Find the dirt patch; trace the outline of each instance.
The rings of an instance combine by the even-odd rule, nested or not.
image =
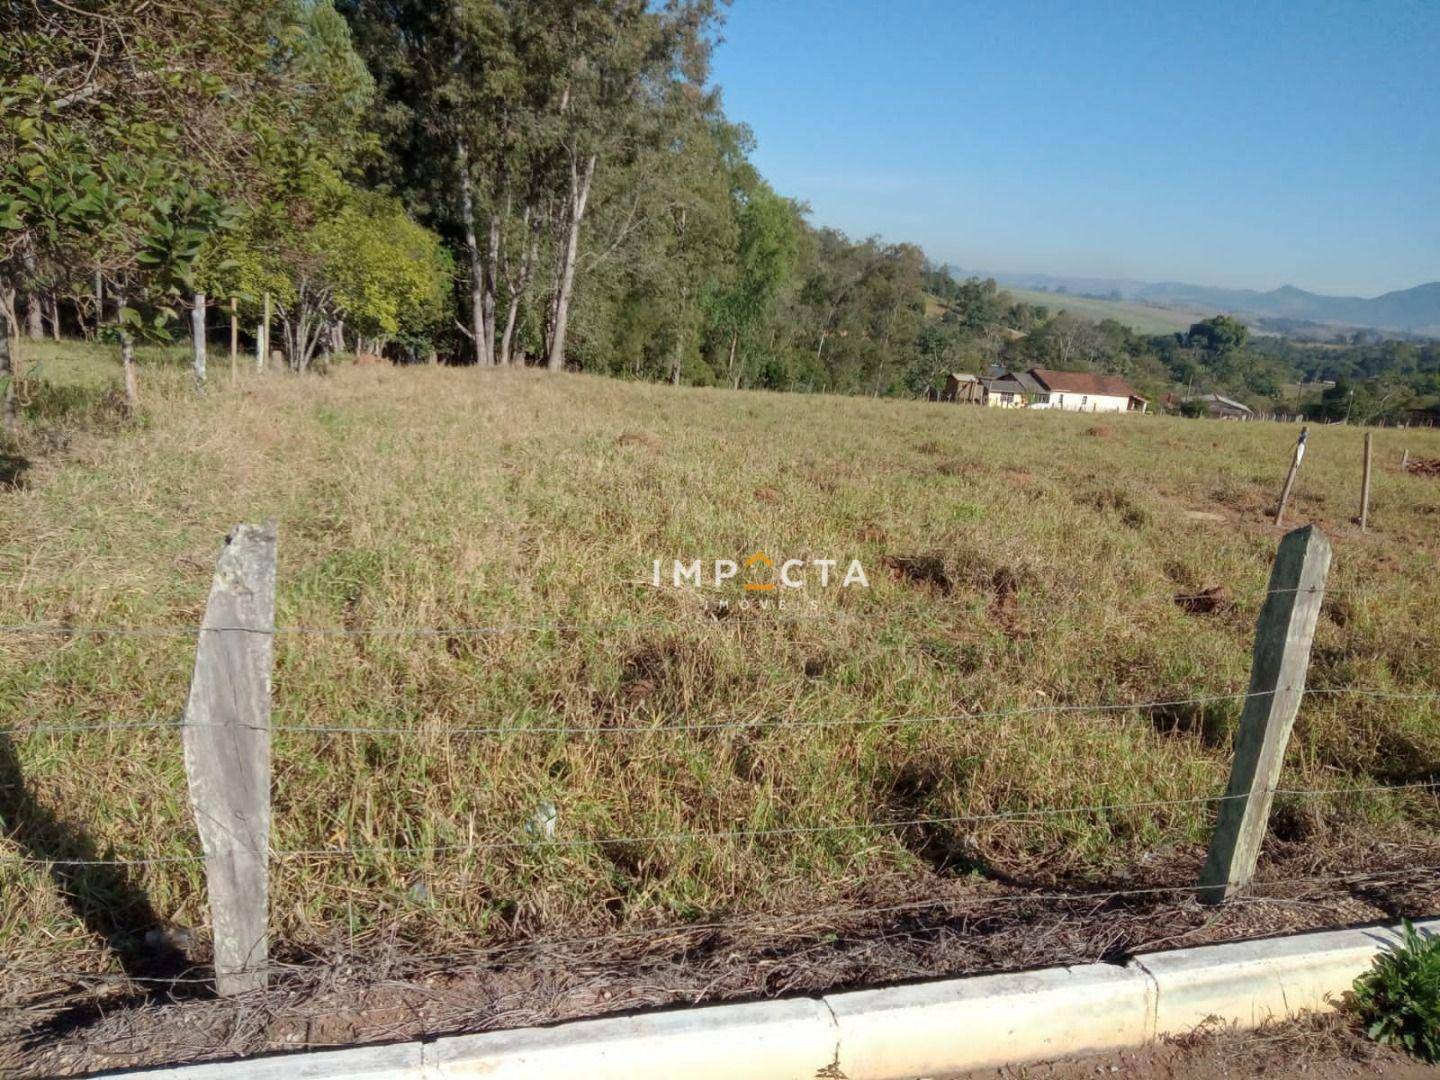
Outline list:
[[[1190,890],[1204,853],[1197,849],[1145,859],[1143,873],[1086,881],[1032,875],[1027,859],[1007,868],[1014,883],[977,882],[937,870],[928,883],[907,883],[882,875],[856,881],[843,909],[797,907],[789,914],[755,915],[674,926],[578,927],[568,940],[508,943],[462,955],[414,955],[392,938],[357,952],[346,944],[282,965],[269,991],[235,1000],[173,1000],[168,984],[151,993],[118,975],[7,971],[11,987],[28,975],[45,981],[45,991],[9,1001],[22,1007],[0,1016],[0,1072],[25,1077],[77,1075],[86,1071],[199,1061],[289,1050],[520,1027],[627,1011],[815,993],[921,978],[1102,961],[1120,962],[1133,953],[1415,916],[1434,910],[1440,891],[1433,869],[1440,848],[1386,848],[1368,862],[1369,880],[1353,877],[1367,850],[1363,836],[1330,839],[1323,855],[1314,843],[1269,842],[1257,897],[1217,908],[1199,906]],[[642,880],[647,876],[645,852],[629,852],[616,872]],[[1202,1045],[1180,1042],[1154,1053],[1184,1052]],[[1207,1077],[1215,1072],[1148,1073],[1138,1075]],[[1061,1072],[1004,1074],[1064,1077],[1095,1074]],[[1116,895],[1116,890],[1168,889],[1173,891]]]
[[[620,446],[638,445],[654,450],[660,449],[662,444],[660,439],[652,433],[641,431],[623,432],[616,440],[616,444]]]
[[[856,531],[856,540],[867,543],[884,543],[888,538],[888,532],[875,523],[864,523]]]
[[[1433,477],[1440,477],[1440,458],[1429,459],[1421,458],[1411,458],[1406,465],[1406,471],[1413,475]]]
[[[1014,1080],[1089,1080],[1097,1076],[1135,1077],[1141,1080],[1210,1080],[1215,1077],[1280,1077],[1301,1075],[1318,1080],[1376,1076],[1399,1080],[1418,1080],[1440,1076],[1439,1070],[1367,1040],[1359,1023],[1343,1012],[1309,1014],[1285,1023],[1269,1023],[1254,1031],[1241,1031],[1212,1022],[1178,1036],[1169,1036],[1149,1047],[966,1073],[963,1080],[990,1078]]]
[[[1108,439],[1113,437],[1114,433],[1113,429],[1106,425],[1101,424],[1091,426],[1086,429],[1084,434],[1089,437]]]
[[[990,583],[992,598],[988,607],[989,616],[995,622],[1008,634],[1014,637],[1018,632],[1018,604],[1017,595],[1021,581],[1015,571],[1003,566],[993,572]]]
[[[1200,615],[1222,613],[1229,610],[1232,605],[1232,596],[1230,591],[1225,585],[1216,585],[1202,590],[1176,595],[1173,602],[1190,614]]]
[[[1118,489],[1106,488],[1092,493],[1089,499],[1090,504],[1096,509],[1102,512],[1114,512],[1118,514],[1122,523],[1129,528],[1137,529],[1145,525],[1149,519],[1147,511],[1128,494]]]
[[[17,455],[0,453],[0,490],[17,490],[23,488],[26,484],[26,473],[30,470],[31,462],[27,458]]]
[[[953,589],[953,583],[947,571],[944,558],[937,555],[917,555],[913,556],[887,556],[881,561],[897,580],[902,580],[918,586],[932,588],[941,593],[947,594]]]

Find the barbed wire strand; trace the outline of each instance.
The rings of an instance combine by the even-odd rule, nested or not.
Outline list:
[[[1139,809],[1160,809],[1220,803],[1251,798],[1251,793],[1053,807],[909,819],[808,826],[786,826],[758,829],[692,830],[618,836],[572,838],[534,837],[521,840],[487,841],[449,844],[291,849],[271,849],[267,854],[272,861],[307,858],[352,858],[366,856],[448,855],[514,849],[564,849],[672,842],[702,839],[763,839],[767,838],[1031,819]],[[192,854],[125,859],[57,859],[34,856],[0,856],[0,864],[73,867],[166,865],[204,861],[204,854]],[[1352,786],[1328,788],[1269,788],[1269,795],[1318,797],[1440,788],[1440,779],[1400,784]]]
[[[1015,892],[969,896],[949,895],[876,906],[831,908],[808,912],[617,930],[604,934],[508,942],[459,953],[410,955],[405,959],[413,964],[446,963],[451,967],[480,962],[485,958],[519,952],[536,952],[565,947],[612,944],[616,941],[753,929],[790,935],[831,931],[807,925],[821,921],[888,915],[949,906],[1049,903],[1090,905],[1120,899],[1196,893],[1199,886],[1192,884],[1062,892]],[[1377,870],[1276,878],[1252,882],[1225,903],[1229,905],[1272,902],[1270,897],[1254,895],[1257,891],[1289,886],[1360,884],[1436,874],[1440,869],[1439,864]],[[119,973],[57,971],[48,967],[30,973],[82,981],[115,983],[212,984],[212,977],[189,977],[135,976]],[[327,964],[272,963],[246,971],[267,974],[300,974],[352,966],[358,961],[346,957]],[[798,928],[754,927],[756,917],[783,919],[802,925]],[[10,974],[25,973],[9,968]]]
[[[795,720],[763,720],[660,724],[627,727],[615,725],[513,725],[442,727],[427,724],[395,725],[344,725],[277,723],[268,728],[274,735],[286,732],[367,735],[418,735],[447,737],[530,734],[598,734],[630,736],[669,732],[877,726],[887,727],[1016,717],[1039,714],[1108,713],[1179,708],[1264,697],[1292,690],[1288,687],[1283,690],[1240,692],[1126,703],[1052,704],[958,713],[872,717],[830,717]],[[100,731],[104,730],[195,729],[234,727],[228,724],[191,724],[181,716],[173,719],[142,721],[117,721],[70,724],[41,724],[0,729],[0,736],[22,736]],[[1440,700],[1440,691],[1390,691],[1377,688],[1343,687],[1320,687],[1301,690],[1304,696],[1351,694],[1379,699],[1418,700]]]
[[[279,625],[269,628],[231,626],[141,627],[60,624],[39,622],[0,624],[0,634],[27,635],[183,638],[205,633],[244,633],[289,636],[351,637],[384,636],[440,637],[497,635],[511,633],[570,631],[615,631],[666,628],[687,628],[687,624],[674,618],[598,622],[522,621],[484,625],[429,626],[329,626]],[[1196,601],[1223,602],[1238,599],[1254,599],[1303,592],[1332,595],[1365,591],[1365,587],[1330,587],[1306,586],[1271,590],[1246,591],[1227,596],[1209,592],[1157,596],[1169,604]],[[825,622],[859,620],[863,613],[844,611],[808,614],[773,611],[777,622]],[[724,624],[730,609],[708,613],[716,624]]]

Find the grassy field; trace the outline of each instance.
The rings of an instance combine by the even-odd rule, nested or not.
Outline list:
[[[1162,307],[1131,300],[1113,300],[1083,297],[1066,293],[1046,292],[1002,285],[1003,290],[1022,302],[1046,306],[1052,313],[1067,311],[1076,316],[1097,322],[1112,318],[1142,334],[1166,334],[1187,329],[1194,323],[1210,316],[1215,312]]]
[[[919,403],[684,389],[519,370],[340,368],[328,376],[251,375],[199,398],[162,357],[141,368],[145,415],[127,426],[85,411],[65,439],[25,437],[26,470],[0,494],[0,623],[186,629],[198,625],[219,545],[233,523],[275,517],[281,538],[275,678],[275,849],[498,847],[477,850],[278,858],[272,874],[274,951],[291,958],[338,939],[438,950],[551,933],[599,932],[741,911],[804,912],[967,874],[1066,884],[1143,871],[1156,854],[1199,859],[1210,816],[1204,804],[1178,804],[915,827],[913,819],[1211,797],[1223,790],[1238,700],[1136,711],[1014,712],[1035,707],[1186,699],[1244,691],[1253,625],[1278,535],[1267,519],[1296,429],[1130,415],[1106,419]],[[32,725],[139,724],[176,719],[187,696],[193,637],[0,633],[0,716],[0,779],[11,779],[0,861],[0,952],[12,970],[107,970],[115,961],[53,875],[14,856],[169,857],[195,853],[177,732],[149,728],[25,734]],[[1440,482],[1399,472],[1400,451],[1440,458],[1440,432],[1379,432],[1370,534],[1353,528],[1362,431],[1314,428],[1292,516],[1322,523],[1337,547],[1310,685],[1424,692],[1440,690]],[[1430,699],[1308,697],[1286,762],[1285,786],[1327,787],[1429,780],[1440,766],[1440,711]],[[741,558],[759,548],[777,557],[861,559],[871,588],[807,588],[781,609],[745,600],[737,583],[697,590],[651,587],[651,560]],[[1375,844],[1431,834],[1440,820],[1432,795],[1406,792],[1280,799],[1279,820],[1317,845],[1362,828]],[[206,925],[201,868],[163,862],[66,885],[184,926]],[[601,845],[532,843],[552,813],[557,840],[701,832],[727,835]],[[1173,600],[1221,584],[1234,598],[1214,613],[1194,614]],[[103,374],[112,360],[73,349],[66,371]],[[599,728],[595,731],[456,734],[456,728]],[[934,719],[901,725],[802,726],[897,717]],[[405,728],[404,733],[317,733],[296,727]],[[36,985],[12,976],[11,1000]]]

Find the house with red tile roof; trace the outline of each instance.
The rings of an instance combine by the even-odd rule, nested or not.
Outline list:
[[[1048,408],[1066,411],[1115,413],[1131,411],[1146,412],[1149,402],[1133,390],[1121,376],[1091,372],[1059,371],[1035,366],[1026,373],[1040,388],[1040,392],[1031,395],[1028,405],[1033,408]]]

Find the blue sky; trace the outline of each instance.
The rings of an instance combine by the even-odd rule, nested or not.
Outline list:
[[[1292,284],[1317,291],[1368,295],[1440,279],[1440,0],[1119,3],[943,2],[908,0],[734,0],[714,63],[730,117],[754,128],[757,165],[780,192],[810,202],[815,223],[922,244],[931,256],[969,269],[1126,277],[1263,288]]]

